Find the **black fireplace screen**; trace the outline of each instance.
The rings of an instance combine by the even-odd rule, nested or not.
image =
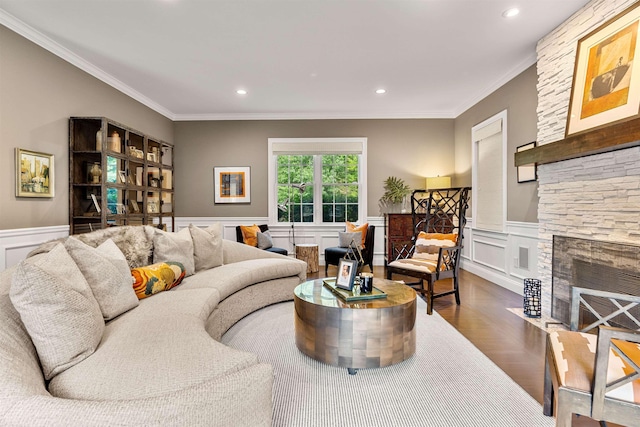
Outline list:
[[[551,316],[568,326],[570,322],[570,301],[571,290],[573,286],[632,295],[640,295],[640,246],[619,243],[558,236],[553,236],[552,276]],[[589,296],[584,299],[600,313],[607,313],[615,311],[616,307],[607,299]],[[610,321],[611,325],[635,329],[639,328],[627,316],[618,316]],[[585,309],[580,315],[580,324],[588,324],[596,319]],[[640,317],[640,307],[636,307],[629,312],[636,317]]]

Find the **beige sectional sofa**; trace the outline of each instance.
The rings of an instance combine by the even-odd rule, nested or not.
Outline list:
[[[217,341],[231,326],[244,316],[267,305],[292,299],[293,288],[306,279],[306,263],[223,239],[218,226],[201,229],[191,226],[176,233],[166,233],[148,226],[128,226],[112,228],[44,244],[26,260],[0,274],[0,426],[123,426],[127,425],[146,426],[259,426],[272,424],[272,366],[260,362],[256,355],[229,348]],[[178,286],[140,300],[125,285],[131,286],[130,269],[161,261],[177,261],[184,264],[188,274]]]

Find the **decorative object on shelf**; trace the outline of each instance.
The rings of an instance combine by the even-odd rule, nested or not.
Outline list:
[[[527,317],[536,318],[541,317],[541,281],[537,279],[525,278],[524,281],[523,303],[524,313]]]
[[[403,201],[411,192],[411,190],[409,186],[405,184],[404,180],[390,175],[384,182],[384,188],[385,192],[379,200],[379,206],[382,213],[389,213],[392,211],[401,209]]]
[[[638,28],[640,24],[640,3],[636,3],[579,40],[577,50],[569,109],[567,117],[566,136],[620,121],[640,116],[639,112],[640,98],[640,80],[637,75],[640,71],[640,55],[636,55],[637,47]]]
[[[517,168],[517,182],[520,183],[528,182],[537,180],[537,167],[535,163],[519,166]],[[516,152],[519,152],[531,149],[536,147],[536,141],[516,147]]]
[[[250,203],[250,167],[214,167],[214,203]]]
[[[54,197],[54,155],[16,148],[16,197],[41,197],[50,198]]]
[[[355,260],[349,260],[344,258],[340,260],[338,267],[338,272],[336,280],[336,287],[344,289],[351,291],[357,272],[358,262]]]
[[[99,162],[88,162],[87,165],[87,183],[92,184],[97,184],[101,183],[102,171],[101,166]]]
[[[96,133],[96,151],[102,151],[102,147],[103,139],[102,130],[98,130]]]
[[[121,152],[121,139],[119,133],[116,131],[114,131],[111,136],[107,138],[108,146],[109,150],[113,151],[114,152]]]

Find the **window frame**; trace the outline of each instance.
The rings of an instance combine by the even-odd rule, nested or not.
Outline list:
[[[288,225],[292,222],[278,222],[276,197],[277,179],[276,173],[277,165],[277,155],[284,154],[307,154],[312,155],[335,154],[359,154],[358,170],[359,174],[358,179],[359,184],[358,217],[356,222],[361,223],[366,222],[367,214],[367,137],[342,137],[340,138],[268,138],[268,211],[270,224]],[[321,186],[322,168],[321,161],[314,161],[314,222],[294,223],[300,226],[335,226],[339,222],[327,223],[322,222],[322,190]],[[302,153],[287,153],[274,149],[274,144],[280,148],[285,147],[305,151]],[[345,147],[351,147],[351,151],[345,151]]]

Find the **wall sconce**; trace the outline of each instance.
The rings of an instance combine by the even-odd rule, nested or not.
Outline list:
[[[442,189],[451,187],[451,177],[446,176],[442,177],[439,176],[435,177],[426,177],[426,190],[433,189]]]

